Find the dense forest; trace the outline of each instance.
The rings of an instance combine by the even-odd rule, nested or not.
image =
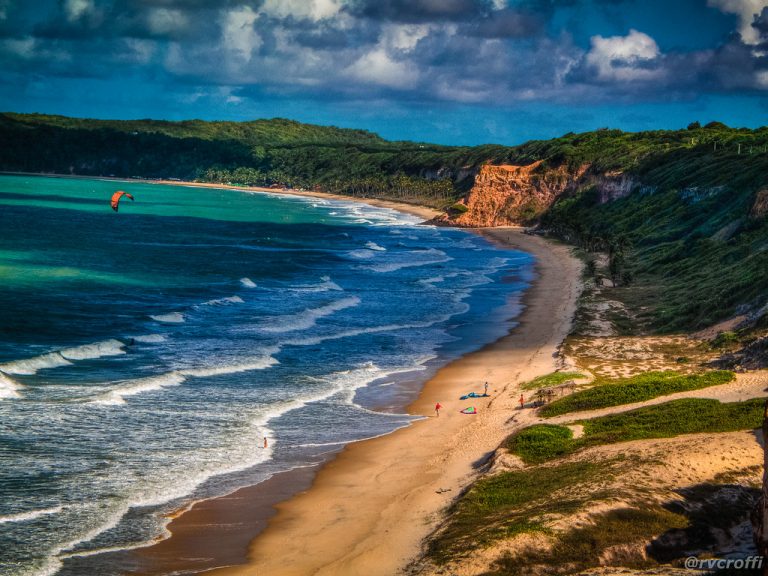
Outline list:
[[[478,168],[485,163],[527,165],[539,160],[538,173],[557,168],[565,175],[577,173],[585,176],[529,221],[591,253],[608,253],[618,298],[624,287],[637,313],[632,322],[662,331],[706,325],[733,312],[755,310],[768,300],[768,127],[753,130],[730,128],[716,121],[704,126],[694,123],[684,129],[633,133],[605,129],[510,147],[497,145],[453,147],[423,143],[387,141],[370,132],[303,124],[283,119],[230,122],[132,120],[112,121],[0,113],[0,170],[136,178],[174,178],[243,185],[280,186],[327,191],[361,197],[380,197],[450,209],[472,187]],[[625,192],[607,200],[598,191],[598,179],[625,179]]]

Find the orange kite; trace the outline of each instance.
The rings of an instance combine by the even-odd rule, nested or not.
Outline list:
[[[128,193],[120,190],[115,192],[112,196],[111,201],[111,205],[112,209],[116,212],[118,211],[120,199],[124,195],[131,199],[133,202],[134,198],[130,193]]]

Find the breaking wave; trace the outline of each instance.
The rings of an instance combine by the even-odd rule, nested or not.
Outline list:
[[[149,315],[153,320],[164,323],[181,323],[185,322],[184,315],[178,312],[174,312],[165,314],[157,315]]]
[[[61,356],[68,360],[79,360],[94,359],[108,356],[112,356],[125,354],[124,343],[115,339],[110,339],[105,341],[64,349],[60,351]]]
[[[22,386],[4,373],[0,372],[0,399],[5,398],[17,398],[21,397],[18,391]]]
[[[359,305],[361,301],[357,296],[351,296],[325,305],[317,308],[308,309],[298,313],[290,315],[272,317],[268,319],[269,324],[261,328],[261,331],[269,333],[279,333],[305,330],[314,326],[319,318],[329,316],[339,311]]]

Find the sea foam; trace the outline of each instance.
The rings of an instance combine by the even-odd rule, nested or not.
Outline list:
[[[205,302],[201,305],[208,306],[217,306],[233,304],[240,303],[244,303],[244,300],[239,296],[235,295],[235,296],[221,298],[217,299],[213,299]]]
[[[146,343],[159,343],[163,342],[167,340],[167,336],[160,334],[148,334],[144,335],[140,335],[129,337],[137,342]]]
[[[339,311],[359,305],[361,301],[357,296],[350,296],[313,309],[308,309],[295,314],[272,317],[268,319],[269,323],[260,329],[262,332],[273,333],[279,333],[296,331],[308,329],[315,325],[318,319],[329,316]]]
[[[182,313],[176,312],[171,313],[156,315],[149,315],[153,320],[164,323],[182,323],[186,321]]]
[[[80,360],[95,359],[107,356],[112,356],[125,354],[123,348],[125,344],[119,340],[113,339],[103,341],[65,349],[60,351],[61,356],[68,360]]]
[[[377,272],[384,273],[393,272],[404,268],[424,266],[448,262],[454,259],[446,254],[447,253],[437,249],[431,248],[426,250],[417,250],[406,253],[415,258],[403,261],[377,264],[366,267],[370,270]]]
[[[4,364],[0,364],[0,370],[6,374],[25,375],[32,375],[36,374],[38,370],[69,365],[72,363],[66,359],[58,352],[53,352],[27,359],[13,361]]]
[[[328,276],[322,276],[320,279],[321,283],[308,285],[292,286],[290,289],[291,291],[308,292],[342,291],[343,289]]]
[[[62,505],[53,507],[29,511],[15,514],[5,515],[0,515],[0,524],[7,523],[24,522],[33,520],[45,516],[60,513],[63,509]]]
[[[0,372],[0,399],[6,398],[20,398],[19,390],[22,386],[7,375]]]
[[[169,373],[126,381],[120,384],[108,392],[97,397],[90,401],[89,403],[107,405],[118,405],[125,404],[125,398],[146,392],[155,391],[167,387],[174,386],[178,386],[186,380],[185,376],[178,372],[169,372]]]

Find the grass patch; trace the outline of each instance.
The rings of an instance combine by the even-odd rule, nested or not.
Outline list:
[[[585,427],[582,438],[573,439],[571,431],[566,427],[543,424],[529,427],[511,436],[506,443],[507,450],[519,456],[528,464],[536,464],[566,455],[586,447],[645,439],[673,437],[684,434],[728,432],[758,428],[762,422],[764,399],[755,399],[743,402],[725,403],[710,399],[682,399],[663,404],[641,408],[623,413],[577,422]]]
[[[428,556],[439,565],[469,554],[474,549],[488,545],[494,541],[525,532],[548,532],[537,519],[547,513],[565,513],[576,510],[589,500],[589,495],[577,495],[576,487],[593,480],[605,478],[611,468],[609,463],[579,462],[520,471],[506,472],[479,480],[452,508],[450,516],[444,527],[431,540],[428,547]],[[561,498],[555,495],[561,490],[568,490]]]
[[[583,379],[588,377],[578,372],[553,372],[553,373],[535,378],[534,380],[525,383],[520,387],[525,390],[537,389],[559,385],[569,380]]]
[[[526,428],[510,437],[506,446],[509,451],[520,456],[528,464],[543,462],[570,453],[574,442],[572,432],[568,427],[553,425],[543,424]]]
[[[600,565],[602,560],[609,559],[609,564],[638,568],[656,564],[645,558],[643,551],[653,538],[670,530],[686,528],[688,520],[683,516],[654,505],[642,509],[634,508],[617,509],[597,516],[593,524],[569,531],[559,536],[550,550],[528,550],[517,556],[506,556],[498,561],[490,575],[510,575],[540,573],[533,567],[539,567],[545,574],[567,574],[579,572]]]
[[[727,383],[735,379],[732,371],[713,371],[696,374],[682,374],[672,371],[650,372],[623,379],[611,381],[570,395],[555,401],[545,406],[539,411],[543,417],[552,417],[571,412],[592,410],[648,400],[665,395],[704,388]]]

